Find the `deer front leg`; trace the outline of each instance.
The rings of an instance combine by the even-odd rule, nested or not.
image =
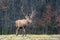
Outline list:
[[[18,32],[19,28],[18,26],[16,29],[16,36],[18,36]]]
[[[23,29],[23,36],[27,34],[26,33],[24,26]]]

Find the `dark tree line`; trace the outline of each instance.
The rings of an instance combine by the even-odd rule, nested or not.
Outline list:
[[[34,23],[33,21],[34,25],[33,23],[34,26],[32,28],[28,28],[26,29],[27,33],[31,33],[34,34],[32,33],[38,34],[42,33],[46,34],[44,33],[49,34],[54,34],[58,33],[59,35],[60,31],[60,2],[59,4],[60,0],[0,0],[0,34],[11,34],[15,33],[15,28],[16,30],[15,25],[15,21],[18,19],[23,19],[24,17],[23,13],[22,15],[21,7],[23,4],[24,8],[25,15],[26,13],[27,15],[31,13],[31,8],[32,6],[35,10],[36,8],[35,14],[36,14],[34,18],[33,17]],[[21,33],[21,32],[20,31],[20,33]]]

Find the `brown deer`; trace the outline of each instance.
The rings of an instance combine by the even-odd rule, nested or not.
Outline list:
[[[18,31],[20,27],[21,28],[23,29],[23,33],[25,33],[25,28],[28,27],[29,23],[32,23],[32,18],[34,15],[35,9],[34,11],[32,6],[31,8],[31,12],[32,11],[30,15],[31,16],[27,16],[23,11],[23,5],[21,8],[23,14],[25,18],[26,19],[17,20],[15,21],[16,25],[16,35],[18,35]]]

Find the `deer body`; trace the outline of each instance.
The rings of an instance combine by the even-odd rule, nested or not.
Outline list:
[[[16,20],[16,27],[20,27],[27,26],[28,22],[29,23],[26,19],[21,19],[23,20]]]
[[[25,28],[28,27],[29,23],[33,22],[32,21],[32,20],[27,19],[24,19],[20,20],[16,20],[16,29],[17,27],[16,32],[16,36],[18,33],[19,28],[22,28],[24,33],[25,33]]]

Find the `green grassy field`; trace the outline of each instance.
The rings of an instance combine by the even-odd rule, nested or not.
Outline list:
[[[0,40],[60,40],[60,35],[28,35],[24,36],[20,35],[16,36],[17,35],[0,35]]]

